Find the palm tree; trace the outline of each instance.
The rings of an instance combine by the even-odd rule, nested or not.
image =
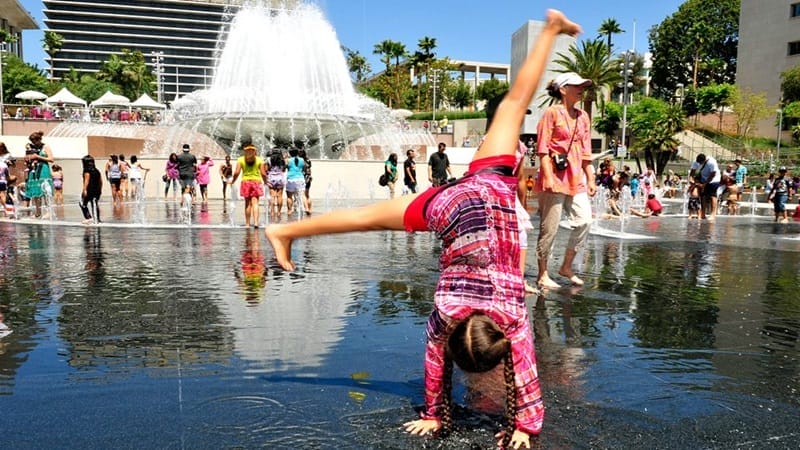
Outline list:
[[[593,82],[592,86],[586,89],[584,93],[583,108],[592,118],[592,105],[598,102],[599,94],[605,89],[609,89],[617,84],[620,80],[620,75],[618,71],[618,67],[607,50],[605,43],[598,39],[582,41],[579,47],[574,44],[568,49],[569,54],[558,53],[557,58],[554,62],[562,67],[558,72],[573,72]]]
[[[42,40],[44,52],[50,57],[49,79],[52,83],[54,74],[54,58],[63,47],[63,36],[55,32],[47,30]]]
[[[625,31],[621,29],[621,27],[617,20],[612,18],[608,18],[603,21],[600,26],[598,30],[598,38],[606,35],[607,41],[607,46],[609,54],[612,52],[612,35],[622,33]]]
[[[417,56],[418,62],[424,70],[425,76],[425,80],[430,80],[430,68],[431,64],[435,59],[435,53],[432,51],[437,47],[436,40],[437,39],[426,36],[418,40],[418,51],[414,54]],[[420,109],[421,95],[421,77],[418,76],[418,80],[417,109]]]
[[[380,43],[375,45],[373,50],[373,54],[381,55],[381,62],[384,63],[386,73],[390,72],[391,68],[391,63],[392,53],[394,45],[394,41],[388,40],[384,40]]]
[[[349,72],[355,77],[355,83],[360,84],[366,79],[366,75],[370,72],[371,68],[369,63],[366,58],[357,51],[352,50],[346,47],[342,46],[342,48],[345,53],[347,63]]]

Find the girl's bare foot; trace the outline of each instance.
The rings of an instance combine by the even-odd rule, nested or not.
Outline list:
[[[583,31],[582,30],[581,26],[576,23],[569,20],[560,10],[550,9],[546,13],[546,25],[548,26],[555,27],[555,30],[560,34],[566,34],[571,36],[575,36]]]
[[[290,256],[292,241],[292,239],[287,237],[281,236],[280,231],[281,225],[269,225],[265,230],[265,235],[273,248],[277,260],[279,264],[284,270],[291,271],[295,270],[295,265],[291,260]]]

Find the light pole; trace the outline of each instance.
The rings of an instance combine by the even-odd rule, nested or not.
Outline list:
[[[3,134],[3,115],[5,111],[4,101],[3,78],[3,54],[6,48],[6,43],[2,42],[0,45],[0,136],[4,135]]]
[[[435,123],[436,119],[436,93],[438,82],[438,74],[442,71],[439,69],[432,69],[433,78],[432,82],[433,96],[432,106],[433,110],[433,117],[432,119]]]
[[[777,136],[775,164],[780,166],[779,158],[780,158],[781,137],[782,131],[782,126],[783,112],[781,107],[775,111],[779,114],[779,123],[777,131]]]
[[[684,84],[679,82],[676,86],[676,95],[678,99],[679,105],[682,110],[683,99],[684,101]]]
[[[629,87],[632,87],[633,83],[628,80],[633,76],[632,64],[632,60],[635,54],[631,49],[622,54],[623,61],[620,65],[620,74],[623,79],[623,96],[622,100],[623,106],[622,134],[621,139],[621,144],[627,153],[626,133],[627,129],[627,107],[628,103]]]
[[[156,78],[157,96],[157,101],[162,104],[162,86],[163,64],[163,57],[164,53],[161,51],[151,51],[152,61],[154,66]]]

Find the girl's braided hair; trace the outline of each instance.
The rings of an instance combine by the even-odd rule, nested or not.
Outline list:
[[[515,426],[515,418],[517,410],[517,402],[513,360],[511,354],[511,343],[496,323],[488,317],[482,314],[474,314],[458,324],[448,338],[448,342],[443,375],[444,407],[442,414],[442,426],[444,433],[452,431],[452,402],[451,398],[453,362],[466,372],[477,373],[489,371],[498,365],[501,360],[505,360],[504,369],[504,377],[506,389],[506,408],[505,415],[507,423],[502,446],[507,447],[510,443]]]

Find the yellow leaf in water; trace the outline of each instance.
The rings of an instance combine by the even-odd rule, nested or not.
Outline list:
[[[352,399],[358,402],[363,402],[367,395],[361,392],[352,391],[348,391],[348,396]]]
[[[369,380],[370,376],[368,372],[356,372],[350,375],[352,379],[360,384],[369,384],[368,380]]]

